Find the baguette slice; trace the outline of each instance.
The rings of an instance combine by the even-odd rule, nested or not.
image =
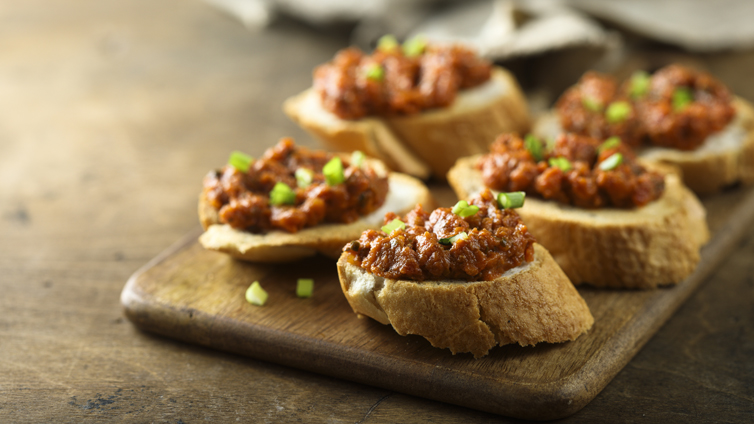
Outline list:
[[[226,224],[220,224],[217,211],[209,205],[204,196],[200,194],[199,205],[199,214],[201,222],[206,231],[199,237],[200,243],[207,249],[223,252],[239,259],[255,262],[290,262],[320,253],[337,259],[344,245],[351,240],[358,239],[363,231],[370,228],[378,228],[382,223],[385,213],[392,211],[401,214],[407,213],[419,203],[426,207],[432,207],[433,201],[428,189],[422,182],[410,176],[398,173],[389,173],[388,177],[389,189],[385,202],[379,209],[349,224],[323,224],[307,228],[295,233],[291,233],[277,230],[262,234],[255,234],[235,229]]]
[[[436,348],[450,348],[452,353],[470,352],[477,358],[485,356],[493,346],[515,343],[525,346],[542,342],[555,343],[574,340],[591,328],[594,320],[585,302],[547,251],[540,244],[534,244],[535,260],[510,270],[494,281],[422,281],[393,280],[371,274],[349,262],[347,253],[343,254],[337,264],[341,287],[352,309],[360,316],[368,316],[385,325],[391,324],[399,335],[416,334],[425,338]]]
[[[725,187],[738,182],[745,184],[754,183],[754,109],[750,103],[736,96],[733,102],[736,113],[734,120],[723,130],[710,136],[697,150],[685,151],[662,147],[647,147],[637,151],[638,156],[649,162],[663,163],[675,166],[682,172],[684,184],[697,194],[703,195],[718,192]],[[532,132],[541,137],[555,137],[562,131],[558,116],[554,111],[550,111],[536,121]]]
[[[632,209],[605,208],[592,210],[579,208],[550,201],[527,197],[524,206],[517,210],[532,234],[552,255],[574,284],[587,283],[599,287],[645,289],[678,283],[693,271],[700,258],[699,249],[709,238],[705,210],[695,195],[682,184],[678,175],[670,173],[665,176],[665,191],[659,199],[643,207]],[[474,167],[478,157],[461,158],[448,175],[449,182],[459,198],[466,198],[484,189],[481,173]]]
[[[334,151],[349,151],[360,150],[385,162],[391,169],[425,179],[431,174],[442,179],[458,157],[485,152],[496,136],[502,132],[526,132],[531,127],[526,101],[517,83],[511,74],[502,68],[494,67],[490,81],[480,86],[461,91],[454,102],[447,108],[427,111],[416,115],[402,117],[380,118],[370,117],[352,121],[341,119],[323,108],[319,96],[312,88],[284,101],[283,109],[288,116]]]

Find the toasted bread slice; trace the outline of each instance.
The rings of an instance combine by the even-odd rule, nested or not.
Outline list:
[[[700,258],[699,249],[709,238],[705,210],[695,195],[682,184],[678,175],[670,173],[665,175],[665,191],[659,199],[642,207],[631,209],[604,208],[600,209],[583,209],[550,201],[527,197],[524,206],[517,211],[539,243],[546,247],[574,284],[587,283],[599,287],[648,289],[680,282],[693,271]],[[474,167],[477,157],[461,158],[448,175],[449,182],[459,198],[467,198],[485,188],[480,172]]]
[[[555,343],[574,340],[591,328],[594,320],[585,302],[547,251],[540,244],[534,244],[535,260],[510,270],[493,281],[422,281],[393,280],[371,274],[350,263],[345,252],[337,263],[341,287],[350,305],[357,314],[370,317],[383,324],[391,324],[399,335],[415,334],[426,338],[434,347],[450,349],[452,353],[470,352],[477,358],[485,356],[493,346],[515,343],[525,346],[544,342]]]
[[[483,152],[500,132],[528,132],[530,122],[526,101],[513,76],[503,68],[494,67],[490,81],[480,86],[461,91],[452,105],[446,108],[428,111],[412,116],[384,118],[370,117],[352,121],[342,119],[322,108],[319,96],[312,88],[286,100],[283,106],[285,113],[314,136],[334,150],[347,152],[360,150],[385,162],[392,169],[424,179],[431,174],[442,179],[457,158]]]
[[[288,262],[311,256],[320,253],[337,259],[343,246],[348,242],[358,238],[365,229],[378,228],[382,223],[385,213],[391,211],[401,214],[407,213],[418,203],[426,207],[432,207],[433,201],[428,189],[422,182],[410,176],[398,173],[390,173],[388,177],[389,189],[385,202],[378,210],[349,224],[323,224],[307,228],[295,233],[290,233],[277,230],[262,234],[255,234],[235,229],[228,225],[219,223],[217,210],[210,206],[202,194],[199,200],[199,214],[201,222],[206,231],[198,239],[206,249],[224,252],[238,259],[256,262]]]
[[[682,172],[684,184],[696,193],[701,195],[714,193],[729,185],[739,182],[746,184],[754,183],[754,109],[750,103],[736,96],[733,103],[736,113],[734,120],[723,130],[710,136],[697,150],[685,151],[662,147],[647,147],[637,151],[638,156],[647,161],[669,164],[675,166]],[[562,130],[558,117],[553,110],[536,120],[533,131],[538,136],[547,138],[557,136]]]

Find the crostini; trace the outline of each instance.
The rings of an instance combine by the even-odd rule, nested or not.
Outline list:
[[[285,138],[256,160],[239,153],[232,155],[228,165],[220,170],[211,172],[204,178],[204,188],[199,197],[199,218],[205,230],[199,239],[204,248],[224,252],[238,259],[259,262],[288,262],[321,253],[337,259],[343,244],[358,237],[365,229],[379,227],[383,215],[388,211],[408,211],[417,203],[432,205],[431,195],[425,185],[411,176],[389,172],[380,161],[368,158],[359,152],[352,154],[337,154],[311,150],[295,145],[291,139]]]

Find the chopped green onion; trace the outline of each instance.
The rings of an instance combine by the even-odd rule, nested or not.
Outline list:
[[[230,156],[227,163],[235,168],[239,171],[244,173],[248,172],[250,165],[253,160],[253,157],[242,152],[238,151],[233,151]]]
[[[605,150],[610,149],[617,147],[621,144],[621,139],[617,136],[612,136],[605,140],[598,148],[598,152],[601,152]]]
[[[648,73],[644,71],[636,71],[632,76],[629,85],[629,94],[633,99],[637,99],[644,96],[648,92],[650,85],[650,77]]]
[[[305,168],[298,168],[295,172],[295,177],[297,182],[297,186],[301,188],[305,188],[312,184],[313,178],[313,171],[309,169]]]
[[[585,108],[593,112],[601,112],[603,108],[603,104],[597,99],[591,97],[585,96],[583,97],[582,98],[582,103]]]
[[[404,55],[407,57],[415,57],[421,55],[425,51],[427,44],[426,40],[422,35],[418,35],[404,42],[402,47]]]
[[[269,195],[269,203],[276,206],[279,205],[290,205],[295,204],[296,197],[296,193],[286,184],[282,182],[277,182],[273,188]]]
[[[619,123],[625,121],[628,117],[632,110],[631,106],[628,102],[622,101],[618,101],[610,103],[606,110],[605,115],[608,123]]]
[[[479,207],[474,205],[469,205],[467,201],[461,200],[456,203],[452,209],[452,213],[459,216],[463,218],[473,216],[479,211]]]
[[[680,111],[694,101],[693,93],[689,88],[685,87],[679,87],[673,92],[672,97],[672,103],[674,111]]]
[[[313,293],[314,283],[313,279],[298,279],[296,289],[296,295],[301,298],[307,298],[311,297]]]
[[[525,192],[520,191],[518,192],[512,192],[504,193],[506,192],[499,193],[497,197],[498,206],[504,209],[519,208],[523,206],[525,201]]]
[[[263,289],[258,281],[254,281],[247,290],[245,294],[245,297],[248,302],[254,305],[260,306],[264,305],[268,297],[267,292]]]
[[[366,68],[365,74],[366,78],[371,80],[378,81],[382,81],[384,77],[384,70],[382,66],[378,63],[373,63]]]
[[[323,168],[323,173],[326,179],[326,183],[330,186],[334,186],[341,183],[345,182],[345,178],[344,171],[341,159],[339,157],[335,157],[325,164]]]
[[[358,150],[357,150],[352,153],[351,157],[351,161],[352,165],[353,165],[360,168],[364,162],[365,158],[365,154],[362,152]]]
[[[549,161],[549,165],[552,167],[556,167],[560,169],[561,171],[566,172],[572,169],[572,166],[569,160],[564,157],[557,157],[555,158],[550,158]]]
[[[556,143],[556,140],[553,138],[549,138],[547,139],[546,140],[546,149],[549,153],[550,152],[554,151]]]
[[[537,162],[541,161],[543,158],[543,149],[542,142],[535,136],[529,133],[525,138],[524,143],[526,148]]]
[[[447,238],[443,238],[438,241],[442,244],[452,244],[459,240],[464,239],[468,239],[468,235],[466,232],[462,232],[454,236]]]
[[[382,227],[381,228],[382,231],[388,234],[397,229],[405,229],[406,225],[405,223],[400,220],[401,219],[395,218],[397,219],[394,219],[390,222]]]
[[[386,34],[380,38],[377,44],[377,49],[388,52],[396,49],[400,46],[397,40],[392,34]]]
[[[615,153],[610,156],[599,164],[599,168],[604,171],[611,170],[615,168],[623,162],[623,155],[620,153]]]

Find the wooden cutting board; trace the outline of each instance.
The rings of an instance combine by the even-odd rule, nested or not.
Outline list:
[[[448,349],[436,349],[420,336],[401,337],[388,326],[356,317],[341,292],[333,259],[319,257],[291,264],[263,265],[240,262],[219,253],[206,251],[197,243],[198,229],[148,263],[131,277],[123,290],[121,299],[127,317],[139,328],[181,340],[323,374],[419,396],[513,417],[544,420],[565,417],[578,411],[599,393],[729,253],[754,218],[754,190],[737,189],[704,200],[713,237],[703,249],[701,262],[693,275],[674,287],[648,291],[579,289],[595,318],[594,329],[574,342],[523,347],[512,345],[494,348],[487,357],[475,361],[470,354],[452,355]],[[259,307],[248,304],[244,297],[245,290],[256,279],[270,293],[266,306]],[[307,299],[296,298],[295,289],[297,278],[313,278],[315,283],[314,297]]]

